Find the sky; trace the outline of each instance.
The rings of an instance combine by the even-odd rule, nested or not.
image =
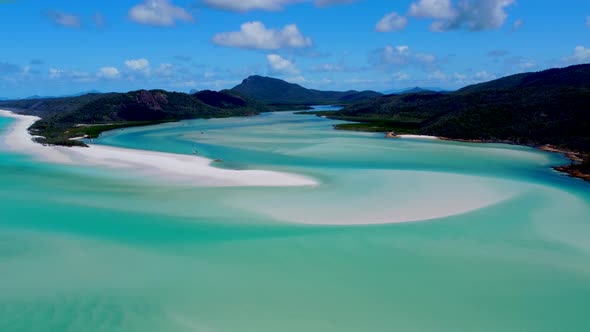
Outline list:
[[[94,90],[103,92],[158,88],[175,91],[231,88],[250,75],[272,76],[311,88],[326,90],[367,90],[384,91],[418,86],[452,89],[516,73],[590,62],[590,0],[402,0],[124,0],[102,1],[58,0],[49,1],[27,0],[0,0],[0,98],[20,98],[33,95],[50,96],[65,95]]]

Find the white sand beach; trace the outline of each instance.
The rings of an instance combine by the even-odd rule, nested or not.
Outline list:
[[[163,180],[169,183],[196,186],[212,186],[216,187],[241,186],[275,187],[292,186],[314,186],[319,184],[312,179],[299,175],[272,171],[252,170],[230,170],[213,167],[211,164],[213,161],[204,157],[119,148],[92,144],[89,148],[79,147],[45,146],[34,142],[27,129],[40,118],[33,116],[18,115],[9,111],[0,110],[0,116],[16,119],[14,125],[0,136],[0,148],[33,156],[40,161],[54,163],[85,166],[95,166],[119,169],[143,176],[150,180]]]
[[[417,135],[405,134],[403,135],[399,135],[400,138],[404,138],[421,139],[428,139],[437,140],[441,138],[435,136]]]

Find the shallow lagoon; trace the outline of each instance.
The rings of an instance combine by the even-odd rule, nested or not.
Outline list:
[[[27,156],[0,152],[0,330],[7,331],[425,331],[589,331],[587,309],[590,305],[590,188],[587,183],[554,173],[549,166],[567,162],[563,157],[523,147],[500,145],[482,145],[415,139],[387,140],[380,134],[332,131],[333,120],[289,113],[269,113],[257,117],[187,121],[151,127],[119,130],[104,135],[96,144],[188,154],[197,150],[206,157],[225,160],[218,167],[275,170],[304,174],[321,182],[317,187],[283,188],[194,188],[163,184],[154,179],[131,178],[112,170],[43,164]],[[9,126],[10,120],[0,118],[0,127]]]

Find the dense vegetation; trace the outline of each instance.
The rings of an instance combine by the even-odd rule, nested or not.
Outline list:
[[[49,116],[54,114],[74,111],[90,102],[106,97],[113,94],[105,94],[93,93],[75,97],[51,98],[12,100],[0,101],[0,108],[4,109],[13,110],[19,113],[24,113],[41,117]]]
[[[306,105],[329,104],[347,104],[362,101],[383,95],[373,91],[350,91],[342,92],[307,89],[299,85],[286,82],[278,79],[259,76],[250,76],[237,86],[230,90],[241,95],[255,99],[270,105]]]
[[[528,73],[515,75],[485,83],[469,86],[452,93],[425,92],[384,96],[355,104],[337,112],[322,114],[333,118],[375,124],[375,127],[402,132],[408,131],[456,139],[491,141],[502,141],[533,145],[550,144],[577,151],[590,151],[590,65],[579,65],[561,69],[553,69],[536,73]]]
[[[40,116],[42,119],[34,124],[30,129],[33,134],[42,136],[37,140],[41,143],[64,145],[85,145],[81,142],[69,140],[71,138],[85,136],[92,138],[98,136],[102,131],[125,127],[154,124],[171,121],[200,118],[211,118],[255,115],[269,110],[265,105],[240,97],[228,91],[217,92],[211,91],[202,91],[192,95],[183,93],[169,92],[162,90],[140,90],[126,93],[92,94],[78,97],[35,100],[23,100],[0,103],[0,107],[12,109],[20,113]]]

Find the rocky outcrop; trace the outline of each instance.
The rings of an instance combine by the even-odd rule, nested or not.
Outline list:
[[[145,106],[150,109],[153,110],[161,111],[162,109],[161,105],[160,105],[155,97],[149,91],[145,90],[141,90],[137,96],[137,100],[138,104]]]

